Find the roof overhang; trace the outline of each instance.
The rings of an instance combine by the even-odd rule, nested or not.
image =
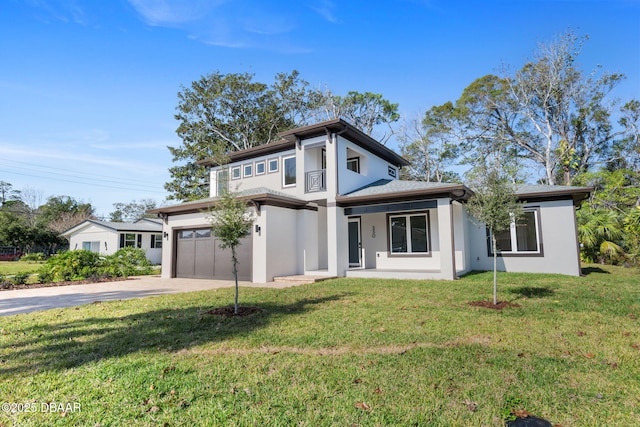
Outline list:
[[[532,203],[544,201],[563,200],[572,200],[575,207],[577,207],[581,205],[584,200],[588,199],[590,195],[595,189],[588,187],[576,187],[574,188],[564,188],[556,190],[546,191],[533,191],[525,193],[518,193],[517,196],[518,200],[525,203]]]
[[[299,199],[287,197],[275,194],[265,193],[255,194],[236,197],[239,200],[244,201],[248,204],[252,204],[257,205],[258,209],[262,205],[282,207],[292,209],[303,209],[312,208],[307,202]],[[150,213],[160,215],[158,216],[181,214],[198,213],[212,209],[216,205],[217,197],[200,201],[183,203],[183,204],[176,205],[154,209],[149,211]]]
[[[475,193],[466,186],[460,184],[445,187],[441,187],[430,189],[424,189],[385,193],[381,194],[358,196],[350,196],[348,195],[336,197],[336,205],[343,207],[347,207],[359,205],[364,205],[386,203],[392,203],[410,201],[429,199],[448,198],[452,200],[463,202],[469,199]]]

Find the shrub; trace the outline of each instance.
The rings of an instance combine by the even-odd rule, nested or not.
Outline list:
[[[144,250],[136,248],[127,247],[120,249],[115,253],[105,258],[105,263],[101,271],[102,274],[118,277],[127,277],[133,275],[144,275],[152,273],[152,267],[146,257]]]
[[[20,258],[21,261],[25,261],[40,262],[44,261],[46,258],[44,254],[44,253],[39,252],[37,253],[32,253],[24,255]]]
[[[12,283],[17,286],[26,284],[27,281],[30,276],[30,273],[23,272],[21,273],[17,273],[13,276]]]
[[[54,282],[74,280],[83,280],[90,276],[99,274],[104,264],[104,259],[97,253],[85,250],[75,250],[57,254],[49,258],[40,271],[40,275],[49,278]]]

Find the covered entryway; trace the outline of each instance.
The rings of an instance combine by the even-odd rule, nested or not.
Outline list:
[[[218,240],[212,235],[210,227],[200,229],[188,229],[176,231],[176,246],[175,277],[184,278],[214,279],[223,280],[234,280],[230,249],[220,249]],[[241,240],[241,245],[236,248],[238,260],[238,280],[252,281],[252,244],[251,235]]]

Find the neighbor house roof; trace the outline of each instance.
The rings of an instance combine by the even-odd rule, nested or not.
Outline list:
[[[251,148],[234,152],[229,154],[229,158],[231,162],[236,162],[245,160],[251,158],[273,154],[295,148],[296,142],[300,139],[304,139],[324,135],[329,135],[333,133],[342,135],[350,141],[398,167],[410,165],[408,161],[383,145],[379,142],[342,119],[334,119],[315,124],[297,128],[282,132],[278,134],[281,140]],[[197,164],[208,166],[219,166],[212,158],[206,160],[198,161]]]
[[[69,235],[79,231],[91,225],[95,225],[115,232],[158,232],[162,231],[162,224],[158,220],[146,218],[148,219],[139,220],[135,222],[115,222],[103,221],[92,219],[88,219],[80,223],[61,233],[63,235]]]
[[[257,187],[233,193],[235,197],[244,200],[250,201],[254,203],[294,208],[303,208],[307,205],[306,201],[282,192],[262,187]],[[212,208],[219,197],[210,197],[203,199],[197,200],[150,210],[149,213],[159,214],[192,213],[198,212]]]
[[[381,179],[344,195],[336,196],[336,202],[342,206],[347,206],[357,204],[365,204],[394,201],[416,200],[422,198],[428,198],[447,197],[457,200],[463,201],[468,199],[473,193],[469,188],[462,184],[442,183]]]

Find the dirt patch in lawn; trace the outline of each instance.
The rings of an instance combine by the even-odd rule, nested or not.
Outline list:
[[[481,300],[483,301],[473,301],[469,302],[470,307],[471,306],[485,308],[497,310],[501,310],[507,308],[517,308],[522,307],[516,303],[512,303],[505,301],[498,301],[497,305],[491,301]]]
[[[0,291],[9,290],[15,290],[37,288],[52,287],[87,284],[111,282],[121,281],[128,280],[134,280],[133,278],[115,277],[102,277],[98,278],[73,281],[66,281],[46,283],[40,283],[17,285],[10,283],[5,282],[0,284]]]
[[[222,307],[210,310],[206,312],[206,314],[227,317],[240,316],[240,317],[244,316],[248,316],[263,311],[257,307],[248,307],[238,306],[238,314],[235,314],[234,306],[229,306],[227,307]]]

